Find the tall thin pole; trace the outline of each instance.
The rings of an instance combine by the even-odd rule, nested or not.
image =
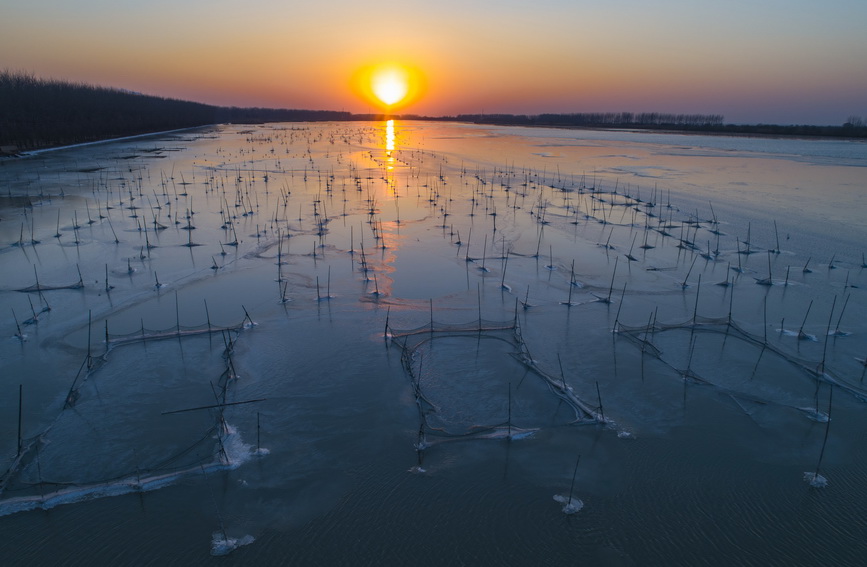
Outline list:
[[[825,370],[825,366],[827,347],[828,340],[830,333],[831,322],[833,317],[834,309],[836,305],[837,296],[835,295],[832,303],[832,307],[830,312],[826,331],[824,339],[823,351],[821,365],[821,370],[823,374]]]
[[[605,421],[603,405],[602,404],[600,391],[598,381],[596,381],[596,386],[599,405],[600,412],[602,421],[604,422]]]
[[[207,322],[209,333],[211,332],[211,322],[209,314],[209,311],[206,298],[205,300],[204,298],[204,305],[206,313]]]
[[[481,303],[481,299],[480,284],[477,284],[477,292],[478,310],[479,326],[479,330],[481,330],[482,326],[482,320]]]
[[[570,485],[569,496],[569,500],[567,505],[571,505],[575,479],[577,475],[578,468],[581,458],[581,454],[579,454],[577,458],[573,473],[572,479]]]
[[[510,440],[512,435],[511,432],[511,396],[512,392],[511,381],[509,382],[508,401],[508,436]]]
[[[91,356],[91,332],[92,312],[93,311],[89,310],[88,315],[88,336],[87,359],[87,365],[89,369],[92,365]]]
[[[17,456],[21,455],[23,445],[22,438],[22,419],[23,397],[23,384],[19,384],[19,391],[18,424],[18,437],[17,452]]]
[[[825,432],[822,446],[813,479],[818,481],[819,471],[823,458],[830,428],[833,391],[833,384],[831,384],[829,395],[829,406]]]
[[[616,314],[614,325],[614,330],[616,333],[618,326],[619,322],[619,318],[624,301],[626,288],[628,282],[625,282],[623,288],[621,296],[621,300]]]

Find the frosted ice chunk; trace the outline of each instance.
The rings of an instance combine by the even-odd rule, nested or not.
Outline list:
[[[827,478],[826,478],[820,474],[813,472],[804,472],[804,480],[809,483],[811,487],[818,488],[823,488],[827,486],[828,482]]]
[[[563,505],[562,510],[564,514],[570,515],[576,513],[582,509],[584,505],[582,500],[558,494],[559,495],[554,495],[553,499]]]
[[[212,539],[211,550],[211,556],[222,556],[227,555],[239,547],[253,543],[256,539],[250,535],[246,535],[239,539],[231,538],[220,532],[214,532]]]

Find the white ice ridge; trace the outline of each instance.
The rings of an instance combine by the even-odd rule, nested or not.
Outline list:
[[[49,493],[9,498],[0,500],[0,517],[26,511],[38,509],[48,510],[59,505],[75,503],[93,499],[154,490],[168,486],[186,477],[224,470],[236,469],[249,460],[254,454],[267,455],[268,449],[253,451],[250,445],[244,443],[240,435],[234,427],[227,423],[218,439],[223,450],[214,461],[206,465],[192,467],[175,472],[145,476],[137,475],[95,484],[65,487]]]
[[[415,450],[422,451],[438,444],[463,441],[467,439],[492,439],[497,440],[506,439],[518,441],[519,440],[531,439],[540,430],[537,428],[521,428],[513,426],[510,429],[508,426],[501,425],[488,428],[481,432],[474,432],[464,435],[442,437],[438,437],[431,439],[426,439],[414,445]]]

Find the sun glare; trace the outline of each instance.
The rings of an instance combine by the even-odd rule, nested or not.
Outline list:
[[[405,98],[409,90],[407,74],[399,69],[384,69],[376,73],[372,78],[372,89],[375,96],[387,106],[391,106],[399,102]]]
[[[423,90],[423,76],[418,70],[406,65],[397,63],[383,63],[364,67],[355,73],[352,82],[353,90],[369,103],[387,111],[391,111],[408,105],[419,99]]]

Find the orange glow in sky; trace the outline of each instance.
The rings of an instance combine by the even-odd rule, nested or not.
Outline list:
[[[533,3],[453,0],[393,3],[384,0],[289,3],[276,0],[248,0],[242,4],[223,1],[38,0],[4,3],[0,13],[0,68],[223,106],[340,110],[356,113],[413,114],[436,116],[485,113],[653,112],[723,114],[729,123],[842,124],[849,115],[864,115],[867,96],[867,34],[862,33],[867,11],[865,0],[762,2],[740,0],[722,3],[668,0],[661,4],[637,0],[604,3],[540,0]]]

